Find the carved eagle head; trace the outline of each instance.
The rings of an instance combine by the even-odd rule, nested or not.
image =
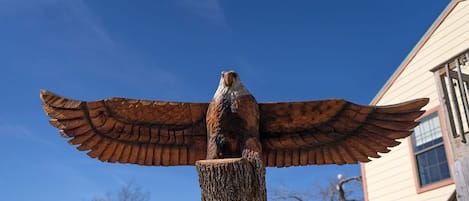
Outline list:
[[[232,71],[226,71],[228,72],[222,71],[221,75],[220,84],[222,84],[226,87],[231,88],[237,88],[242,84],[239,77],[238,73],[235,73],[237,72],[230,70]]]
[[[222,71],[218,87],[216,93],[215,91],[214,99],[219,98],[228,94],[231,94],[237,96],[249,95],[250,93],[245,87],[242,83],[239,76],[237,72],[236,72],[232,70],[228,71]]]

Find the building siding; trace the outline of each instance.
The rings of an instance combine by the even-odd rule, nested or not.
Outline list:
[[[454,56],[469,47],[469,1],[460,1],[441,23],[421,48],[416,50],[416,55],[407,64],[404,70],[400,73],[396,79],[391,82],[389,88],[381,94],[375,103],[377,105],[384,105],[393,104],[417,98],[426,97],[430,97],[430,102],[424,109],[431,109],[439,106],[438,92],[433,73],[432,74],[429,70]],[[412,147],[409,146],[409,139],[403,139],[400,145],[391,149],[390,153],[381,155],[384,157],[372,161],[363,165],[366,178],[367,199],[371,201],[386,201],[401,200],[405,201],[434,200],[447,200],[455,188],[454,185],[447,185],[433,190],[417,193],[414,173],[412,162]]]

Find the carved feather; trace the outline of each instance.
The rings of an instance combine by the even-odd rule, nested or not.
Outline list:
[[[328,164],[346,164],[369,161],[369,157],[376,158],[380,157],[379,153],[385,153],[390,152],[388,148],[396,146],[401,142],[395,140],[411,135],[411,129],[419,124],[415,120],[425,112],[420,109],[428,103],[428,99],[418,99],[399,104],[387,106],[364,106],[338,99],[333,100],[313,101],[306,102],[264,103],[259,103],[260,115],[260,133],[264,154],[263,159],[267,166],[285,167],[293,165]]]
[[[156,101],[138,100],[122,98],[114,98],[90,102],[78,101],[62,97],[46,90],[42,90],[40,94],[44,110],[51,118],[50,123],[61,130],[61,134],[65,137],[70,137],[69,143],[73,145],[80,145],[76,148],[81,151],[91,150],[87,154],[93,158],[97,158],[102,161],[139,164],[140,165],[193,165],[196,160],[204,159],[206,154],[206,138],[205,115],[208,105],[204,103],[191,103]]]

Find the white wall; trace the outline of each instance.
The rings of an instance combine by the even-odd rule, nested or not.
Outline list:
[[[439,105],[437,87],[435,82],[433,73],[428,70],[446,61],[461,52],[469,48],[469,1],[462,1],[454,8],[421,48],[404,69],[397,79],[389,83],[390,87],[376,103],[378,105],[384,105],[397,103],[416,98],[426,97],[430,97],[430,103],[423,109],[429,109],[434,108]],[[406,201],[433,200],[437,201],[446,200],[454,190],[454,185],[450,185],[433,190],[417,194],[415,184],[413,171],[411,161],[411,147],[409,147],[408,139],[403,139],[401,145],[394,148],[389,154],[384,154],[382,158],[374,160],[363,165],[366,180],[366,184],[369,201],[390,201],[399,200]]]

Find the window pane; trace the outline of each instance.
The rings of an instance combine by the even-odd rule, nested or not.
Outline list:
[[[440,125],[437,113],[434,113],[423,119],[418,127],[414,129],[414,135],[415,143],[414,141],[415,150],[418,151],[422,150],[442,142],[442,137]]]
[[[426,154],[421,154],[417,155],[417,157],[418,165],[419,169],[423,168],[429,165],[429,163],[428,165],[426,158],[427,160]]]
[[[438,159],[438,161],[446,161],[446,153],[444,149],[438,149],[437,155]]]
[[[444,163],[440,164],[440,172],[443,174],[441,175],[443,179],[446,178],[450,178],[450,174],[448,165],[447,163]]]
[[[422,186],[430,184],[450,177],[447,159],[445,154],[440,154],[445,152],[443,144],[419,154],[416,156],[417,164],[418,169],[420,177],[420,185]]]

